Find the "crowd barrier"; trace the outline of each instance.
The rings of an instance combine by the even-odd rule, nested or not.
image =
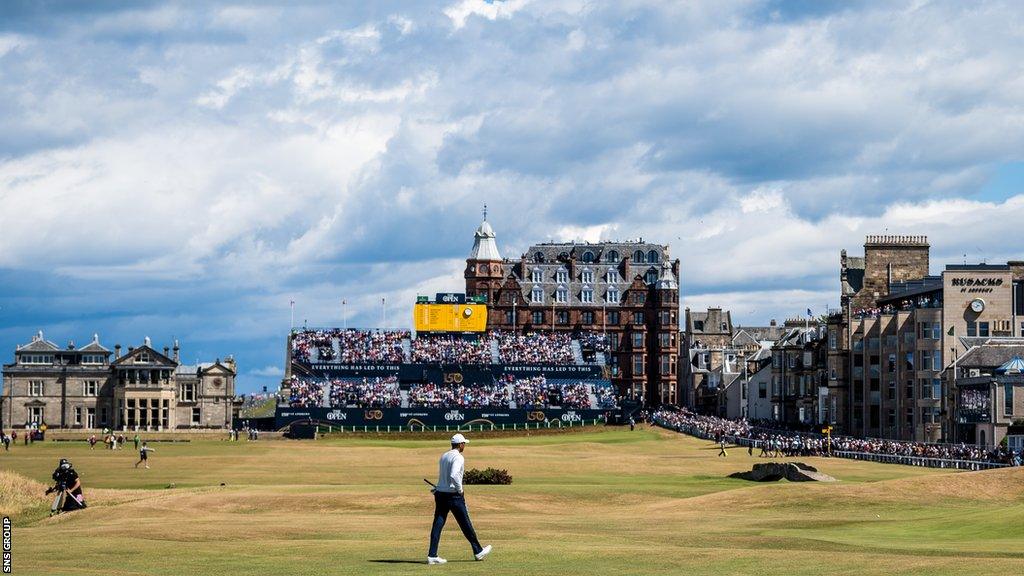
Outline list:
[[[964,470],[984,470],[1008,467],[1011,464],[989,462],[947,459],[887,454],[832,450],[830,456],[852,459],[884,463],[933,468]],[[652,422],[660,427],[706,440],[715,440],[714,436],[692,426],[675,426],[652,417]],[[760,448],[763,441],[752,438],[733,435],[724,435],[726,442],[738,446]],[[830,455],[822,453],[822,458]]]
[[[832,454],[839,457],[876,462],[935,468],[966,470],[984,470],[1008,467],[1009,464],[977,461],[957,460],[888,454],[869,453],[846,451],[833,451]]]

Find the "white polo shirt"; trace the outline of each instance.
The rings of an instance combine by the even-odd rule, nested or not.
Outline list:
[[[458,450],[453,448],[442,455],[439,462],[439,475],[436,490],[439,492],[452,493],[463,493],[464,458]]]

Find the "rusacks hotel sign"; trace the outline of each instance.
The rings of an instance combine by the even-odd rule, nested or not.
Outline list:
[[[984,278],[962,277],[955,277],[951,279],[951,287],[960,288],[960,293],[989,293],[993,292],[995,288],[1003,285],[1003,278]]]

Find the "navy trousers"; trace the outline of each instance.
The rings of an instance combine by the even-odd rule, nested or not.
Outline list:
[[[479,553],[482,549],[470,520],[463,494],[439,492],[435,492],[435,509],[430,541],[428,557],[437,557],[440,538],[449,512],[453,515],[471,546],[474,554]]]

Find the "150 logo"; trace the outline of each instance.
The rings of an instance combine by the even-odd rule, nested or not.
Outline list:
[[[383,412],[380,410],[365,410],[364,413],[364,420],[379,420],[383,419]]]

